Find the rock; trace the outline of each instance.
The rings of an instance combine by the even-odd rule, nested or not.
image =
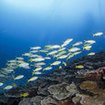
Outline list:
[[[59,101],[59,104],[57,105],[74,105],[73,102],[72,102],[68,99],[64,100]]]
[[[101,89],[98,87],[96,82],[92,81],[84,81],[80,84],[80,88],[83,90],[87,90],[87,91],[92,93],[96,95],[100,95],[105,96],[105,89],[102,89],[101,87]]]
[[[74,94],[78,93],[78,91],[76,85],[72,82],[71,84],[65,87],[68,92],[69,92],[70,96],[74,95]]]
[[[29,98],[25,98],[21,101],[20,101],[19,105],[42,105],[40,104],[42,99],[44,98],[40,96],[35,96],[37,97]]]
[[[105,76],[101,77],[104,79],[102,80],[105,80]]]
[[[20,101],[19,105],[32,105],[30,101],[30,98],[25,98],[21,101]]]
[[[96,81],[100,81],[102,78],[102,77],[105,73],[105,67],[101,67],[101,68],[95,70],[89,71],[83,74],[82,77],[86,80]]]
[[[104,105],[105,103],[105,97],[98,96],[94,97],[87,95],[82,95],[84,94],[80,95],[81,98],[80,103],[83,105]]]
[[[97,88],[97,83],[93,81],[84,81],[80,84],[80,88],[84,90],[92,90]]]
[[[58,102],[49,96],[47,97],[46,97],[42,100],[41,101],[41,105],[58,105]]]
[[[5,95],[0,95],[0,103],[7,103],[9,99],[10,98],[3,96]]]
[[[37,94],[40,95],[44,95],[45,96],[49,95],[49,92],[47,91],[47,87],[42,88],[38,89],[38,90]]]
[[[62,100],[72,96],[78,92],[76,87],[74,83],[70,84],[70,85],[66,83],[61,83],[63,84],[52,85],[49,87],[48,88],[48,92],[49,90],[50,94],[52,94],[54,98],[56,98],[58,100]]]
[[[31,101],[32,105],[42,105],[40,104],[42,99],[44,98],[40,96],[36,96],[36,97],[31,98],[30,103]]]
[[[76,96],[72,98],[72,102],[76,105],[76,104],[80,103],[81,96],[80,98],[80,96]]]

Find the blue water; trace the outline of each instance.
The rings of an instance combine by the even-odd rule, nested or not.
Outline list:
[[[36,46],[38,45],[43,46],[47,44],[60,44],[65,40],[68,38],[73,38],[78,41],[78,40],[82,40],[91,38],[91,34],[100,31],[105,32],[105,0],[76,0],[0,0],[0,67],[3,67],[7,61],[7,60],[12,59],[13,59],[17,56],[21,56],[21,54],[28,51],[31,46]],[[97,46],[99,46],[94,49],[97,51],[103,50],[105,49],[105,45],[104,38],[103,38],[99,40],[98,41]]]

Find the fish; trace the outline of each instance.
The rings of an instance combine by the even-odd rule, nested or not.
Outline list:
[[[93,36],[101,36],[105,33],[101,32],[96,32],[98,33],[94,33]]]
[[[41,57],[36,57],[38,58],[30,59],[30,62],[41,62],[45,60],[45,58]]]
[[[50,60],[52,58],[50,57],[45,57],[45,59]]]
[[[60,45],[46,45],[45,48],[47,50],[57,49],[60,48]]]
[[[46,50],[40,50],[40,52],[45,53],[49,52]]]
[[[39,78],[36,76],[31,77],[29,80],[28,78],[28,82],[31,82],[37,80]]]
[[[71,39],[68,39],[65,41],[64,42],[61,46],[61,47],[65,47],[66,46],[71,42],[73,41],[72,37]]]
[[[64,59],[68,57],[68,55],[63,55],[57,58],[58,59]]]
[[[59,52],[66,50],[66,48],[64,47],[62,47],[58,49],[58,53]]]
[[[23,78],[25,76],[23,75],[19,75],[15,77],[14,80],[18,80]]]
[[[25,69],[30,69],[29,64],[29,63],[24,62],[20,64],[17,66]]]
[[[36,53],[40,51],[37,50],[31,50],[30,53]]]
[[[65,52],[67,51],[60,51],[62,52],[57,52],[59,53],[53,56],[55,57],[59,57],[67,53]]]
[[[93,47],[90,45],[86,45],[82,48],[85,50],[89,50]]]
[[[75,52],[72,54],[77,55],[83,52],[81,51],[77,51],[79,52]]]
[[[21,92],[20,97],[25,97],[29,96],[29,93],[27,92],[23,93],[22,94]]]
[[[48,55],[54,55],[59,51],[55,50],[53,51],[46,54]]]
[[[74,67],[77,69],[83,69],[85,67],[82,65],[78,65]]]
[[[64,60],[62,64],[65,66],[67,66],[66,61],[65,63]]]
[[[59,66],[59,69],[62,69],[62,66]]]
[[[15,60],[10,60],[7,62],[11,63],[15,63],[17,61]]]
[[[14,71],[12,68],[2,68],[2,69],[4,72],[9,74],[10,73]]]
[[[97,42],[94,40],[85,40],[85,44],[93,44]]]
[[[16,57],[16,61],[17,60],[23,61],[25,59],[22,57]]]
[[[34,50],[38,50],[42,48],[39,46],[35,47],[32,47],[29,49]]]
[[[68,51],[72,53],[75,52],[82,50],[81,49],[77,47],[73,47],[68,50]]]
[[[88,54],[90,56],[95,55],[95,52],[92,52]]]
[[[53,67],[49,66],[45,68],[44,67],[43,71],[51,70],[52,68]]]
[[[11,85],[7,85],[9,86],[4,87],[4,90],[9,90],[13,88],[13,86]]]
[[[55,66],[61,64],[61,61],[56,61],[52,63],[51,66]]]
[[[33,76],[34,74],[38,75],[43,74],[41,72],[37,71],[33,71],[32,74]]]
[[[71,46],[75,47],[73,46],[78,46],[84,43],[80,41],[75,43]]]
[[[4,83],[0,82],[0,87],[3,86]]]
[[[35,67],[38,67],[46,65],[46,63],[42,62],[38,62],[40,63],[35,63]]]
[[[32,71],[38,71],[42,70],[42,67],[40,66],[38,67],[34,70]]]
[[[31,55],[31,53],[26,53],[22,54],[22,56],[30,57]]]
[[[74,57],[75,55],[73,53],[69,53],[68,57],[65,59],[68,60]]]

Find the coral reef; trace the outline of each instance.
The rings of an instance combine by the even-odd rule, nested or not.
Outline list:
[[[45,75],[41,77],[36,81],[29,84],[25,87],[18,88],[14,89],[12,89],[3,95],[4,94],[0,95],[0,105],[105,105],[105,52],[102,52],[98,53],[93,56],[87,56],[74,61],[67,64],[67,66],[62,69],[58,69],[48,75]],[[26,97],[21,97],[20,93],[26,93],[24,92],[28,92],[29,95]],[[84,68],[79,69],[74,67],[77,65],[84,65]]]

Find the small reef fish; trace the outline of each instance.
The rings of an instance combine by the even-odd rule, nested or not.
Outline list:
[[[34,70],[32,71],[38,71],[42,70],[42,67],[38,66],[40,67],[38,67]]]
[[[54,55],[59,51],[54,50],[56,51],[49,52],[47,55]]]
[[[96,55],[94,54],[96,53],[92,52],[88,54],[89,56]]]
[[[41,72],[37,71],[33,71],[32,74],[33,76],[34,74],[38,75],[43,74]]]
[[[30,69],[29,64],[29,63],[24,62],[20,64],[17,66],[25,69]]]
[[[45,57],[45,59],[50,60],[52,58],[50,57]]]
[[[42,48],[39,46],[35,47],[32,47],[29,49],[34,50],[38,50]]]
[[[15,60],[10,60],[7,62],[11,63],[15,63],[17,61]]]
[[[81,49],[77,47],[72,47],[74,48],[70,48],[69,51],[70,52],[74,52],[82,50]]]
[[[62,64],[65,66],[67,66],[66,62],[63,61]]]
[[[4,90],[9,90],[13,88],[13,86],[11,85],[9,85],[5,87]]]
[[[47,50],[57,49],[60,48],[60,45],[46,45],[45,48]]]
[[[78,55],[78,54],[82,53],[82,51],[78,51],[73,53],[74,55]]]
[[[75,55],[70,53],[67,58],[66,60],[68,60],[74,57]]]
[[[57,58],[58,59],[64,59],[68,57],[68,55],[63,55]]]
[[[21,92],[20,97],[25,97],[29,96],[29,93],[27,92],[23,93],[22,94]]]
[[[49,66],[45,68],[44,67],[43,71],[51,70],[53,68]]]
[[[23,56],[30,57],[31,53],[25,53],[23,54],[21,55]]]
[[[101,32],[96,32],[98,33],[93,34],[93,36],[101,36],[105,33]]]
[[[64,42],[61,46],[61,47],[65,47],[66,46],[71,42],[74,40],[72,39],[68,39],[65,41]]]
[[[82,48],[85,50],[89,50],[93,47],[90,45],[86,45]]]
[[[93,44],[97,42],[94,40],[85,40],[85,43],[88,44]]]
[[[46,63],[42,62],[38,62],[40,63],[35,63],[35,67],[38,67],[46,65]]]
[[[84,43],[80,41],[73,44],[73,48],[74,46],[78,46]]]
[[[23,75],[19,75],[15,77],[14,80],[18,80],[23,78],[25,76]]]
[[[59,47],[58,52],[60,52],[66,50],[66,48],[64,47],[60,48]]]
[[[30,59],[30,62],[41,62],[45,60],[45,59],[41,57],[36,57],[38,58]]]
[[[77,69],[83,69],[85,67],[82,65],[78,65],[74,67]]]
[[[49,52],[46,50],[40,50],[40,52],[45,53]]]
[[[51,66],[55,66],[61,64],[61,61],[56,61],[52,63]]]
[[[53,56],[55,57],[59,57],[67,53],[65,52],[67,51],[62,51],[57,54]]]
[[[3,84],[4,83],[0,82],[0,86],[3,86]]]
[[[37,50],[31,50],[30,53],[36,53],[40,51]]]
[[[25,59],[22,57],[16,57],[16,61],[17,60],[23,61]]]
[[[34,76],[32,77],[27,81],[30,82],[34,81],[38,79],[38,77]]]

